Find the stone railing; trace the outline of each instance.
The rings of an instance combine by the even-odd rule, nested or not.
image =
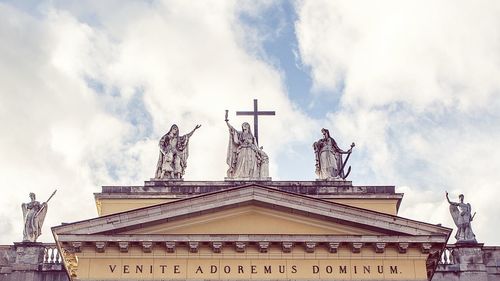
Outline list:
[[[61,264],[62,262],[61,256],[56,246],[56,244],[48,243],[44,245],[44,254],[43,263],[46,264]]]
[[[455,255],[455,251],[454,253],[456,246],[453,244],[448,244],[442,253],[441,258],[439,262],[439,264],[445,265],[449,265],[456,264],[457,262]]]
[[[62,259],[55,244],[53,243],[31,242],[15,242],[14,245],[10,245],[0,246],[0,281],[36,280],[70,281],[64,268]]]

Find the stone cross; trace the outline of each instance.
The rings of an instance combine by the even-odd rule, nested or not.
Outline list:
[[[257,99],[254,99],[253,101],[254,107],[253,111],[238,111],[237,110],[236,115],[253,115],[254,119],[254,136],[257,142],[258,143],[259,143],[258,134],[258,116],[261,115],[275,115],[275,111],[258,111],[258,103]]]

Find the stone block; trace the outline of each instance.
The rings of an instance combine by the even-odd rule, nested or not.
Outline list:
[[[12,269],[15,271],[36,271],[39,269],[39,265],[37,264],[17,264],[17,263],[12,265]]]
[[[13,270],[12,267],[8,266],[4,266],[6,267],[1,267],[0,270],[0,274],[10,274],[12,271]]]
[[[45,247],[42,243],[23,242],[21,243],[15,243],[16,252],[16,256],[15,263],[18,264],[32,264],[37,265],[43,262]]]
[[[13,246],[0,246],[0,267],[4,265],[9,265],[15,262],[16,254],[16,252]]]

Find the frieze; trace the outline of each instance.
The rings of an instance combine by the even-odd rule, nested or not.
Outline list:
[[[300,270],[306,270],[313,274],[318,274],[321,272],[327,274],[340,274],[362,275],[370,274],[375,271],[379,274],[384,274],[385,268],[391,274],[400,274],[402,273],[397,264],[385,266],[381,264],[376,266],[368,265],[357,265],[351,266],[347,264],[329,265],[311,265],[307,268],[300,268],[300,265],[295,265],[287,266],[284,261],[283,264],[277,266],[272,264],[252,265],[248,266],[239,264],[237,265],[226,265],[222,266],[213,264],[211,265],[194,265],[194,274],[215,274],[220,273],[228,274],[232,273],[241,274],[257,274],[261,273],[268,274],[275,272],[282,274],[288,273],[295,274]],[[155,273],[179,275],[186,274],[184,271],[185,266],[181,264],[169,263],[166,260],[165,263],[156,265],[132,264],[125,264],[121,265],[115,264],[107,264],[108,273],[120,273],[124,275],[133,273],[138,274],[151,274]]]
[[[416,267],[415,260],[378,260],[362,259],[354,261],[340,259],[336,260],[316,259],[305,260],[289,259],[271,259],[261,260],[257,259],[245,260],[219,259],[176,259],[158,258],[153,261],[138,262],[133,259],[107,259],[94,263],[88,270],[93,273],[92,278],[113,279],[112,278],[169,280],[174,279],[213,280],[258,279],[268,280],[313,279],[341,279],[346,280],[373,279],[377,280],[384,279],[425,280],[426,274],[425,268]]]

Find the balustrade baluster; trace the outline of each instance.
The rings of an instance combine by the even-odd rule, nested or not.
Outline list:
[[[51,250],[50,263],[54,263],[55,261],[55,249],[53,248],[51,248]]]
[[[58,250],[55,244],[45,244],[44,254],[43,261],[44,263],[53,264],[59,264],[61,263],[62,259]]]

